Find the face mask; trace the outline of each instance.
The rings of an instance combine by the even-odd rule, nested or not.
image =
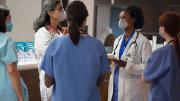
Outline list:
[[[163,38],[161,31],[160,33],[160,28],[159,30],[159,35]]]
[[[130,23],[128,26],[128,24],[124,19],[120,19],[119,23],[119,27],[124,30],[124,29],[130,25]],[[129,21],[130,21],[130,20],[129,19]]]
[[[6,26],[7,31],[11,32],[13,27],[13,23],[11,22],[6,22],[7,26],[7,28]]]
[[[64,21],[66,18],[66,12],[64,10],[60,12],[57,16],[60,21]]]

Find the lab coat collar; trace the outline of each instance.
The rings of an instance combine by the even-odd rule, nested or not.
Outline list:
[[[135,41],[137,36],[137,30],[135,30],[133,37],[130,41],[129,43],[125,49],[123,54],[121,58],[121,59],[125,61],[125,57],[127,53],[127,51],[128,51],[130,47],[129,47],[131,43]],[[122,43],[124,35],[125,34],[121,35],[118,39],[119,40],[120,39],[119,43],[117,43],[118,45],[117,49],[115,50],[116,54],[115,53],[115,58],[119,59],[119,53]]]

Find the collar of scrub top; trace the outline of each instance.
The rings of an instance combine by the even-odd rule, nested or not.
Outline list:
[[[123,54],[125,49],[129,43],[132,38],[133,38],[135,31],[131,34],[131,35],[129,39],[128,39],[126,43],[125,42],[125,33],[123,39],[123,40],[120,51],[119,57],[120,59]]]
[[[79,33],[82,34],[89,34],[87,32],[81,29],[78,30],[83,32],[85,33]]]
[[[60,29],[57,28],[57,32],[53,30],[53,28],[49,25],[47,25],[46,28],[49,33],[54,32],[56,32],[59,36],[60,31],[61,33]]]

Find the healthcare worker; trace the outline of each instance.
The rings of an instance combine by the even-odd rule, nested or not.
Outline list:
[[[152,48],[150,43],[148,39],[142,35],[139,31],[143,26],[145,22],[144,21],[144,17],[142,9],[137,5],[129,5],[120,13],[119,18],[119,27],[124,30],[124,34],[123,34],[116,39],[114,43],[114,49],[112,53],[113,57],[111,56],[109,59],[114,61],[111,63],[111,67],[113,67],[109,82],[109,88],[108,101],[147,101],[148,99],[148,94],[150,86],[149,84],[141,84],[141,74],[147,64],[147,62],[152,53]]]
[[[47,49],[40,68],[45,71],[45,83],[47,87],[54,85],[52,95],[52,101],[101,101],[100,94],[97,86],[101,86],[104,80],[105,73],[106,73],[111,70],[108,61],[107,54],[103,45],[102,42],[90,36],[84,31],[87,20],[88,12],[83,2],[79,1],[74,1],[68,5],[67,10],[67,18],[69,26],[69,34],[59,38],[53,40],[50,44]]]
[[[142,83],[149,83],[153,81],[153,83],[149,94],[149,98],[148,101],[180,101],[180,43],[178,38],[177,37],[177,36],[180,31],[180,16],[173,12],[168,12],[159,17],[159,26],[160,24],[159,32],[160,36],[164,38],[166,41],[167,45],[154,51],[147,64],[147,66],[144,70],[142,74]]]
[[[65,32],[66,30],[62,30],[58,25],[60,22],[65,20],[66,16],[66,14],[63,8],[63,6],[60,0],[46,0],[43,5],[43,10],[39,17],[36,21],[34,25],[35,29],[34,27],[36,33],[35,34],[35,52],[37,60],[39,74],[40,84],[41,97],[41,101],[50,101],[51,97],[52,89],[54,87],[48,88],[46,87],[44,83],[44,76],[45,72],[40,69],[41,62],[45,53],[46,49],[52,40],[59,37],[64,36],[63,31]]]
[[[11,31],[13,27],[13,23],[11,21],[11,16],[10,11],[7,7],[0,5],[0,101],[28,101],[28,91],[26,86],[22,79],[20,77],[19,73],[17,69],[17,64],[18,60],[17,51],[18,51],[14,42],[13,39],[6,34],[4,33],[8,32],[12,32]]]

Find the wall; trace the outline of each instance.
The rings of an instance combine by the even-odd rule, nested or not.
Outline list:
[[[0,5],[6,5],[6,0],[0,0]]]
[[[8,33],[7,34],[12,37],[13,40],[17,42],[34,42],[34,33],[35,33],[33,29],[33,22],[37,19],[41,12],[41,8],[42,2],[41,0],[6,0],[6,3],[9,8],[10,8],[10,12],[12,17],[12,21],[14,25],[12,32]]]
[[[93,21],[94,15],[94,0],[79,0],[83,2],[84,2],[85,6],[86,5],[89,15],[87,20],[88,30],[89,35],[93,36],[94,35],[93,32],[93,26],[94,28],[93,23],[94,19]],[[69,0],[69,3],[73,1],[76,1],[74,0]]]
[[[98,33],[96,36],[97,39],[102,40],[100,41],[104,43],[104,41],[105,37],[106,39],[107,33],[108,35],[110,31],[106,28],[110,28],[110,22],[111,8],[110,6],[98,6],[97,9],[97,21],[96,26],[97,24],[96,29],[97,27],[96,32],[97,33]]]
[[[145,24],[143,28],[142,27],[142,32],[158,33],[159,29],[159,22],[158,24],[159,16],[161,15],[168,11],[168,6],[171,5],[180,5],[180,0],[114,0],[114,5],[122,5],[126,6],[130,4],[137,4],[141,6],[143,8],[144,12],[145,20]],[[99,4],[104,5],[111,5],[111,0],[95,0],[95,5]]]

